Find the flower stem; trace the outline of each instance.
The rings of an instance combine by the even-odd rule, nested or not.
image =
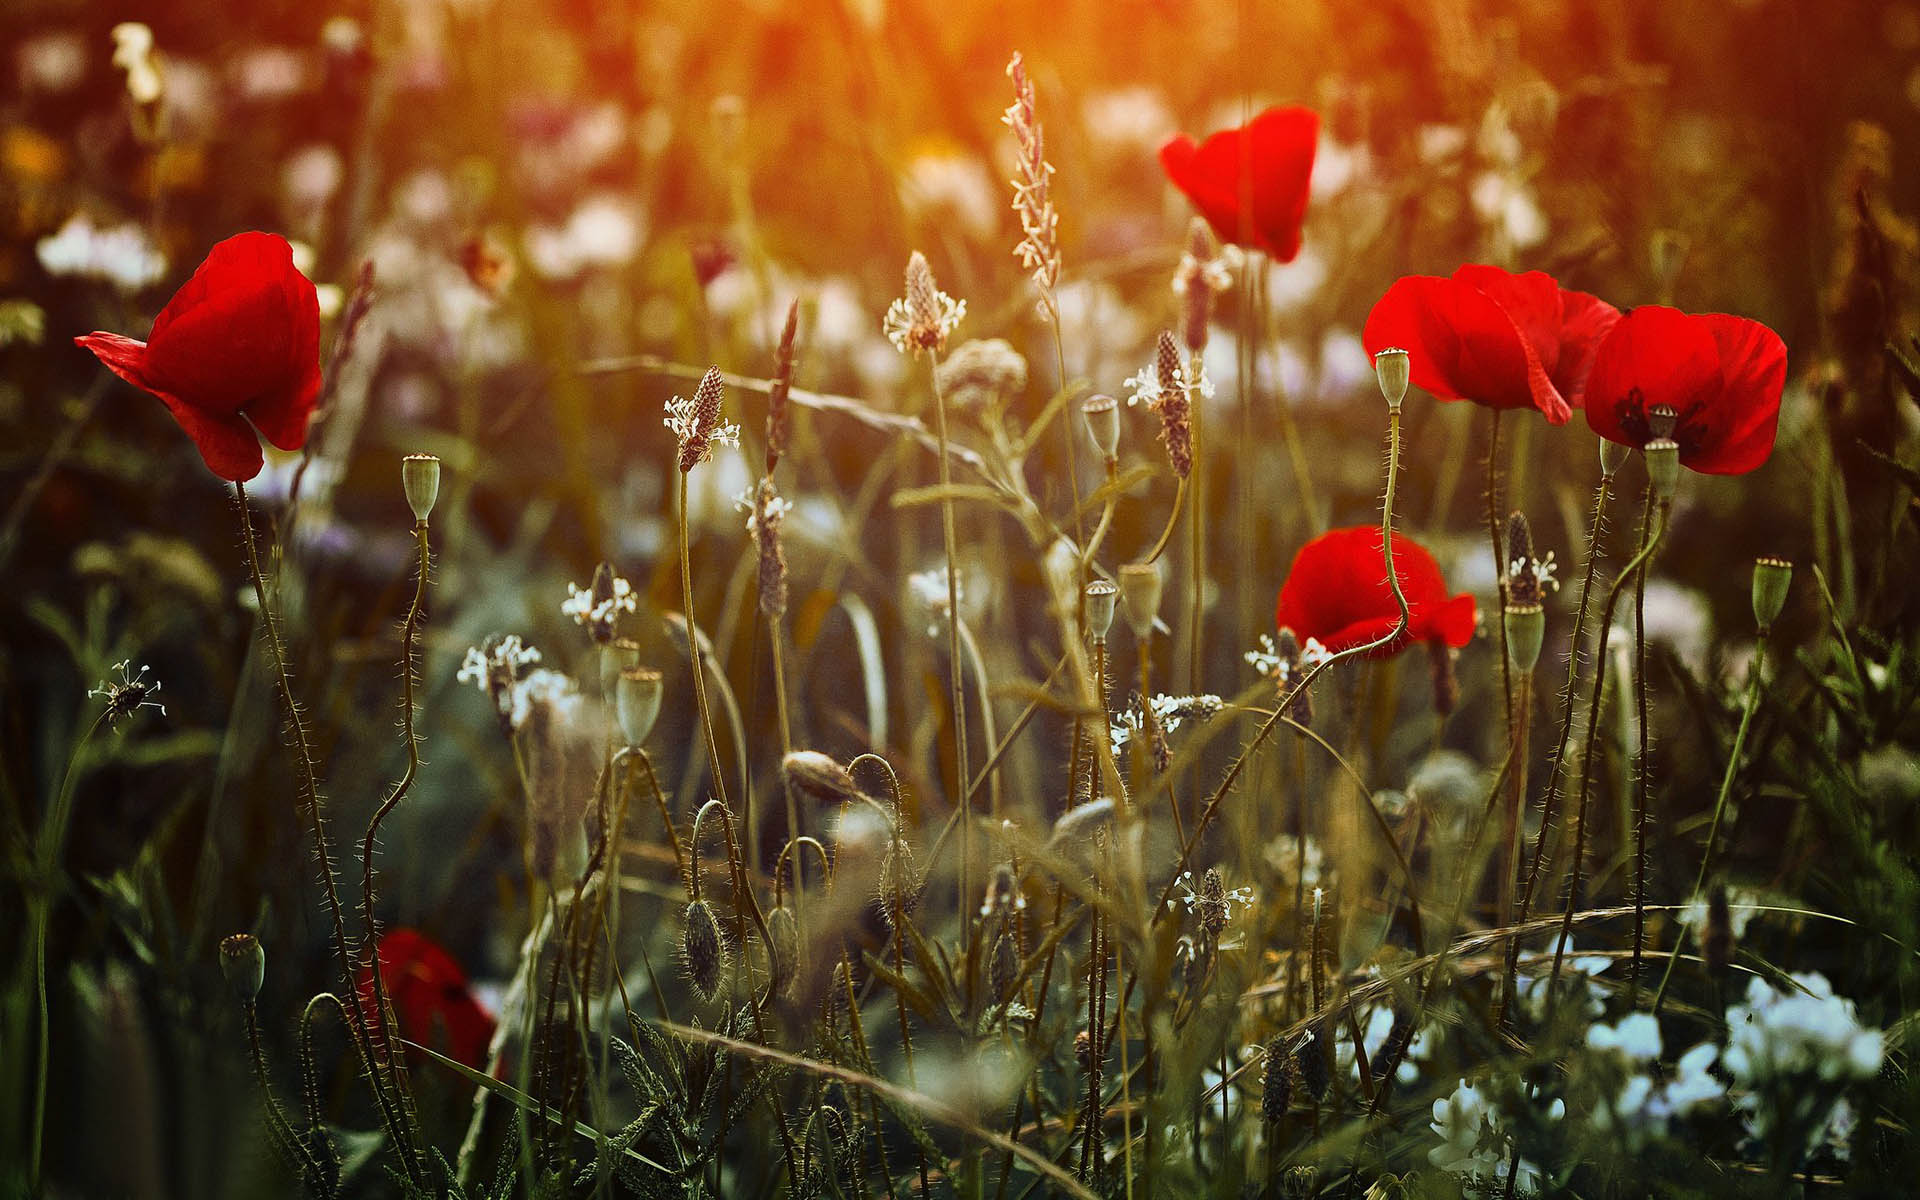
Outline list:
[[[950,695],[955,742],[955,795],[967,810],[960,823],[960,869],[958,879],[958,904],[965,926],[963,944],[972,943],[973,911],[970,904],[972,843],[969,757],[958,595],[956,522],[954,518],[947,407],[938,378],[937,361],[929,354],[929,377],[936,410],[940,481],[942,490],[941,511],[947,592]],[[968,972],[967,1007],[971,1012],[972,972]]]

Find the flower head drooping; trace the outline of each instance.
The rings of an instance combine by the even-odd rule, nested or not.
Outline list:
[[[1190,225],[1188,245],[1172,278],[1172,291],[1182,303],[1182,338],[1188,350],[1195,355],[1205,349],[1214,298],[1232,287],[1234,273],[1242,265],[1243,255],[1237,246],[1217,244],[1204,218],[1195,217]]]
[[[219,243],[160,313],[146,342],[99,330],[76,340],[119,377],[160,399],[195,444],[209,470],[221,478],[240,483],[254,478],[264,465],[259,436],[283,450],[302,449],[320,390],[319,307],[315,286],[293,265],[291,244],[274,234],[243,233]]]
[[[1306,544],[1297,554],[1279,594],[1276,610],[1276,625],[1317,641],[1336,652],[1373,642],[1398,627],[1399,610],[1386,578],[1381,530],[1375,525],[1333,529]],[[1411,615],[1406,633],[1373,655],[1390,656],[1417,641],[1457,649],[1472,639],[1478,614],[1471,594],[1449,595],[1444,577],[1432,555],[1412,539],[1402,535],[1394,537],[1394,569]]]
[[[664,423],[677,437],[679,444],[679,471],[689,473],[693,467],[709,460],[715,443],[732,446],[739,446],[739,425],[721,421],[721,404],[724,397],[724,385],[717,367],[710,367],[703,376],[691,401],[677,396],[668,402]]]
[[[937,354],[943,352],[949,339],[965,315],[967,305],[939,290],[927,260],[921,252],[914,251],[905,270],[905,294],[893,302],[886,315],[883,331],[901,353],[927,352]]]
[[[609,563],[603,562],[597,567],[590,587],[584,589],[570,582],[568,586],[569,598],[561,604],[561,612],[589,630],[590,635],[596,644],[605,645],[613,640],[619,613],[637,611],[637,598],[630,583],[618,574]]]
[[[1023,238],[1014,251],[1024,268],[1030,271],[1035,285],[1043,292],[1050,292],[1057,282],[1060,270],[1060,257],[1057,236],[1058,214],[1050,199],[1050,178],[1054,169],[1045,159],[1043,133],[1035,114],[1034,91],[1020,54],[1016,51],[1006,69],[1014,88],[1014,102],[1006,111],[1002,120],[1012,131],[1018,146],[1017,176],[1013,182],[1014,190],[1013,208],[1021,223]]]
[[[135,672],[129,672],[130,660],[123,660],[112,665],[111,669],[119,673],[120,680],[104,679],[98,688],[88,690],[88,697],[100,697],[106,699],[105,719],[114,727],[122,717],[131,715],[142,708],[153,707],[165,716],[165,706],[152,697],[162,688],[159,681],[148,682],[145,677],[150,668],[144,664]]]
[[[759,602],[762,612],[772,619],[784,616],[788,601],[788,580],[786,560],[779,527],[794,505],[779,495],[771,476],[763,477],[755,491],[736,496],[736,506],[747,513],[746,529],[758,549],[758,574]]]
[[[776,369],[772,387],[769,392],[766,425],[766,475],[771,476],[788,447],[790,420],[790,395],[795,362],[795,347],[799,303],[797,298],[790,304],[776,354]]]

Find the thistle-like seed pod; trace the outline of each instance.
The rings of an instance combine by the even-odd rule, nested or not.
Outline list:
[[[1784,607],[1792,579],[1793,565],[1788,560],[1772,557],[1763,557],[1755,560],[1752,582],[1752,605],[1758,631],[1764,638]]]
[[[758,592],[761,611],[776,622],[785,615],[788,603],[788,569],[779,529],[789,506],[779,495],[773,480],[769,475],[762,478],[755,493],[753,522],[750,531],[758,552]]]
[[[1289,1057],[1277,1036],[1265,1047],[1262,1077],[1261,1109],[1263,1118],[1269,1124],[1277,1124],[1283,1120],[1290,1106],[1292,1083]]]
[[[1180,348],[1171,332],[1162,330],[1157,341],[1155,367],[1161,428],[1160,438],[1168,453],[1170,463],[1176,475],[1183,480],[1190,476],[1192,465],[1192,445],[1191,412]]]
[[[1224,930],[1228,922],[1228,907],[1223,878],[1217,867],[1209,867],[1203,875],[1200,889],[1196,901],[1196,913],[1200,926],[1210,935],[1217,938]]]
[[[1377,381],[1390,410],[1396,412],[1401,408],[1410,382],[1410,355],[1405,349],[1390,347],[1376,353],[1374,359]]]
[[[781,769],[785,785],[800,799],[817,808],[835,807],[856,801],[861,794],[849,772],[833,757],[817,751],[804,750],[791,752],[782,761]]]
[[[790,304],[776,354],[776,369],[772,387],[769,392],[766,426],[766,474],[771,477],[780,459],[787,453],[790,425],[789,400],[795,363],[795,347],[799,301],[796,297]]]
[[[710,904],[704,900],[694,900],[685,910],[682,948],[683,964],[695,992],[703,1002],[709,1002],[719,993],[727,963],[727,949],[718,920]]]
[[[723,431],[720,415],[725,390],[718,367],[710,367],[703,376],[687,409],[687,421],[681,433],[678,460],[679,469],[684,475],[710,456],[715,435]]]
[[[989,965],[989,979],[993,997],[1002,1002],[1008,999],[1013,988],[1020,965],[1020,956],[1011,933],[1003,930],[995,941]]]
[[[1089,582],[1084,588],[1086,626],[1089,634],[1096,641],[1104,640],[1109,632],[1115,613],[1119,590],[1110,580],[1096,579]]]
[[[1293,1055],[1300,1079],[1307,1093],[1317,1102],[1325,1099],[1331,1087],[1331,1070],[1328,1057],[1326,1039],[1320,1027],[1316,1025],[1294,1044]]]
[[[436,502],[440,482],[441,464],[438,457],[430,454],[411,454],[403,458],[402,469],[403,490],[408,503],[418,522],[426,523]]]
[[[249,933],[238,933],[223,939],[219,945],[219,960],[223,975],[231,991],[244,1004],[251,1004],[259,994],[264,981],[265,962],[263,949],[255,936]]]
[[[770,983],[775,992],[783,989],[793,978],[797,969],[799,953],[799,932],[793,909],[782,904],[767,914],[768,947]]]

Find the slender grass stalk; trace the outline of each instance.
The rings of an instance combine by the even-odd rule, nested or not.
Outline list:
[[[1695,884],[1687,900],[1700,895],[1709,875],[1727,804],[1738,772],[1752,720],[1761,694],[1766,652],[1766,638],[1762,635],[1756,637],[1755,656],[1750,671],[1741,719],[1716,798],[1716,802]],[[1657,1016],[1664,1002],[1675,964],[1689,927],[1682,923],[1673,953],[1670,955],[1652,1006],[1653,1013]]]
[[[941,510],[947,597],[950,692],[955,743],[956,784],[955,793],[968,815],[960,823],[960,867],[957,886],[959,910],[962,914],[966,944],[972,941],[973,911],[970,901],[972,856],[971,801],[967,794],[970,771],[958,597],[957,536],[953,505],[951,461],[948,454],[949,436],[947,406],[938,378],[937,357],[928,352],[929,378],[936,412],[940,484],[942,489]],[[972,972],[968,974],[968,1010],[972,1008]]]
[[[1646,841],[1650,798],[1649,754],[1650,710],[1645,614],[1646,570],[1636,577],[1634,595],[1634,677],[1637,714],[1637,741],[1633,817],[1633,900],[1635,912],[1629,990],[1630,1001],[1637,1003],[1644,964],[1646,891],[1648,862]]]
[[[1527,744],[1530,736],[1533,673],[1529,669],[1515,676],[1508,756],[1508,796],[1504,814],[1504,844],[1506,853],[1499,881],[1498,925],[1505,929],[1514,923],[1515,905],[1520,884],[1521,859],[1530,757]],[[1508,959],[1496,1008],[1496,1027],[1503,1028],[1515,991],[1517,962]]]
[[[720,755],[705,682],[704,656],[693,609],[693,593],[690,558],[688,498],[688,471],[679,473],[677,525],[681,567],[684,614],[687,626],[689,656],[697,710],[707,748],[717,799],[730,808],[722,759]]]
[[[1499,517],[1498,473],[1502,410],[1494,407],[1491,411],[1490,436],[1486,472],[1485,495],[1487,527],[1495,570],[1495,591],[1497,607],[1498,649],[1505,730],[1512,736],[1515,729],[1515,693],[1513,676],[1508,657],[1506,618],[1509,596],[1506,555]]]
[[[1189,410],[1192,461],[1187,486],[1192,495],[1187,518],[1189,538],[1188,557],[1189,598],[1188,615],[1188,680],[1190,692],[1199,692],[1202,674],[1201,657],[1203,646],[1205,559],[1205,460],[1202,436],[1204,399],[1195,385],[1200,378],[1198,365],[1190,365],[1187,372],[1187,406]],[[1240,380],[1241,406],[1244,411],[1250,404],[1250,381],[1244,374]]]
[[[1148,552],[1140,561],[1146,564],[1151,564],[1157,561],[1164,552],[1184,510],[1189,484],[1187,479],[1178,479],[1173,504],[1162,532]]]
[[[372,1076],[374,1094],[389,1136],[398,1149],[408,1182],[424,1182],[425,1174],[413,1154],[405,1123],[379,1067],[369,1032],[371,1026],[355,980],[355,966],[336,880],[314,762],[302,716],[293,694],[275,613],[267,593],[244,484],[236,480],[234,500],[261,625],[269,647],[276,682],[295,759],[299,801],[317,857],[335,952],[346,989],[352,1017],[348,1024],[355,1046]]]

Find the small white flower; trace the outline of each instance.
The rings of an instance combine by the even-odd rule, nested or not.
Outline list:
[[[161,689],[160,681],[148,682],[145,677],[150,667],[144,664],[136,671],[129,673],[130,659],[111,664],[111,669],[118,672],[120,677],[117,682],[109,678],[86,694],[90,697],[101,697],[107,701],[103,715],[110,725],[116,726],[120,718],[131,715],[142,708],[153,707],[165,716],[165,706],[151,697]]]
[[[746,515],[746,530],[757,544],[763,521],[757,500],[757,489],[749,488],[734,495],[734,503],[736,510]],[[763,523],[777,529],[794,507],[792,502],[775,494],[768,499]]]
[[[1128,389],[1127,403],[1130,408],[1141,403],[1156,413],[1160,408],[1163,398],[1155,366],[1151,364],[1127,380],[1124,386]],[[1196,393],[1203,398],[1211,399],[1216,391],[1202,364],[1197,379],[1190,376],[1188,365],[1183,362],[1175,371],[1175,386],[1189,393]]]
[[[561,717],[571,716],[582,705],[582,698],[573,680],[562,673],[538,667],[510,688],[508,707],[505,711],[513,730],[519,730],[532,714],[536,705],[551,707]]]
[[[1160,694],[1151,698],[1150,705],[1156,722],[1166,734],[1177,730],[1188,719],[1203,719],[1219,713],[1226,705],[1220,696],[1209,694],[1179,696]],[[1138,712],[1130,709],[1117,715],[1110,729],[1113,745],[1116,750],[1126,745],[1134,733],[1140,729],[1142,721]]]
[[[1204,892],[1193,887],[1193,873],[1185,870],[1176,882],[1179,894],[1169,898],[1167,905],[1168,911],[1173,911],[1177,905],[1183,904],[1190,915],[1198,913],[1207,902]],[[1243,886],[1222,892],[1220,901],[1223,905],[1224,921],[1230,923],[1233,919],[1235,905],[1251,909],[1255,899],[1255,892],[1250,886]]]
[[[1662,1045],[1658,1021],[1650,1012],[1635,1012],[1624,1017],[1615,1025],[1595,1024],[1588,1029],[1587,1046],[1597,1052],[1619,1052],[1631,1064],[1638,1065],[1654,1061],[1660,1057]]]
[[[945,568],[937,567],[910,574],[907,579],[908,596],[916,608],[923,609],[927,615],[927,632],[929,637],[938,637],[950,615],[947,576]],[[964,595],[956,578],[954,598],[963,601]]]
[[[51,275],[96,279],[110,283],[123,292],[135,292],[156,282],[166,273],[166,259],[140,226],[130,223],[109,227],[96,227],[87,215],[76,213],[54,234],[39,240],[35,250],[42,267]]]
[[[457,682],[471,685],[489,698],[502,718],[509,716],[515,707],[513,694],[524,669],[541,661],[541,653],[535,648],[525,644],[518,635],[506,635],[489,641],[482,647],[470,647],[456,675]]]
[[[151,28],[143,23],[125,22],[113,26],[111,33],[115,46],[112,63],[127,72],[128,95],[139,105],[148,106],[158,101],[162,91],[162,77],[153,56],[155,41]]]
[[[561,604],[561,613],[583,626],[612,623],[621,612],[631,613],[637,611],[637,598],[630,582],[615,574],[612,578],[612,596],[595,604],[590,588],[582,588],[570,582],[568,586],[569,598]]]
[[[702,423],[697,393],[694,398],[673,397],[666,403],[666,415],[663,422],[674,434],[683,446],[693,443]],[[717,421],[706,433],[706,439],[697,462],[710,461],[713,445],[718,444],[736,448],[740,445],[740,427],[733,422]]]
[[[1542,591],[1559,591],[1560,585],[1555,576],[1557,569],[1554,551],[1548,550],[1542,558],[1514,558],[1508,564],[1508,576],[1513,579],[1520,579],[1523,573],[1529,574]]]

